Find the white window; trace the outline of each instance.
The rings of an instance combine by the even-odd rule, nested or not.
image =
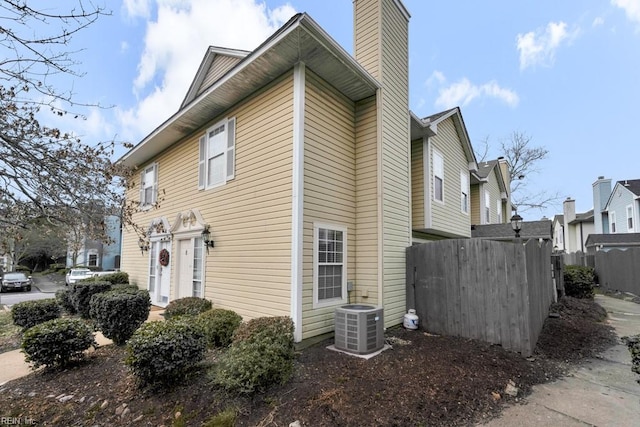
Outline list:
[[[434,199],[441,202],[444,202],[444,160],[442,154],[435,150],[433,152],[433,167],[434,195]]]
[[[192,291],[192,296],[202,298],[203,296],[203,242],[201,237],[193,238],[193,268]]]
[[[633,219],[633,209],[632,205],[628,205],[626,210],[627,212],[627,224],[628,230],[629,232],[633,232],[634,228]]]
[[[98,267],[98,254],[94,252],[88,254],[88,266],[97,267]]]
[[[211,188],[225,184],[229,180],[233,179],[235,175],[235,117],[221,122],[208,129],[205,135],[199,139],[199,167],[198,172],[199,176],[198,189],[204,189]]]
[[[469,205],[469,179],[468,172],[461,171],[461,180],[460,178],[461,186],[461,211],[464,213],[468,213]]]
[[[314,263],[313,267],[314,297],[314,306],[323,306],[344,303],[346,300],[346,259],[347,237],[346,228],[333,225],[314,224]]]
[[[501,224],[502,222],[503,224],[502,209],[502,205],[501,200],[497,200],[496,202],[497,214],[497,222]]]
[[[155,163],[146,167],[141,173],[140,202],[140,207],[149,207],[155,203],[157,199],[158,165]]]
[[[488,190],[485,190],[484,195],[485,201],[484,208],[485,224],[490,224],[490,194]]]
[[[616,233],[616,216],[615,212],[610,212],[609,214],[610,228],[610,232],[612,233]]]

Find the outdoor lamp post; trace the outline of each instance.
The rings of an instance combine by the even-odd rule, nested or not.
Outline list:
[[[207,255],[209,252],[209,248],[214,248],[215,244],[215,243],[211,238],[209,227],[209,225],[206,225],[201,234],[202,239],[204,244],[207,249]]]
[[[514,230],[516,238],[520,238],[520,232],[522,228],[522,223],[523,219],[520,215],[516,213],[511,218],[511,225],[513,230]]]

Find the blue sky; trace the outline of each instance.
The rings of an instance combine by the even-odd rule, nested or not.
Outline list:
[[[540,172],[526,177],[530,192],[542,190],[561,195],[560,203],[544,211],[528,211],[522,215],[531,220],[561,212],[561,200],[568,196],[575,198],[578,213],[592,208],[591,185],[600,174],[615,180],[639,179],[640,141],[635,127],[640,110],[640,0],[583,0],[579,2],[539,0],[465,0],[442,2],[419,0],[403,0],[412,17],[410,23],[410,108],[420,117],[460,105],[472,143],[478,148],[484,139],[490,140],[490,158],[499,156],[499,142],[515,131],[530,135],[532,145],[547,147],[550,157],[539,165]],[[175,112],[183,98],[208,45],[252,50],[296,12],[306,12],[349,52],[353,52],[352,0],[270,0],[262,2],[251,0],[125,0],[106,3],[113,15],[104,17],[73,40],[73,49],[85,49],[76,55],[85,77],[60,81],[63,88],[72,85],[78,99],[112,107],[87,111],[87,121],[65,119],[55,125],[80,134],[86,142],[115,139],[136,143]]]

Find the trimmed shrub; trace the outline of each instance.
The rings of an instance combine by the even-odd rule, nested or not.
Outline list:
[[[43,365],[47,367],[56,369],[63,368],[73,362],[81,360],[84,356],[84,351],[92,346],[97,347],[92,330],[86,322],[76,318],[63,318],[48,321],[37,325],[24,332],[22,343],[22,352],[26,354],[25,361],[33,363],[33,370]]]
[[[138,379],[141,385],[169,385],[183,377],[185,373],[202,359],[206,350],[206,342],[203,332],[197,325],[179,319],[172,321],[155,321],[144,323],[133,335],[128,341],[126,363]]]
[[[114,290],[128,292],[135,292],[139,290],[138,286],[131,284],[115,284],[117,285],[113,285],[111,289]],[[148,293],[147,289],[145,291]]]
[[[66,312],[71,315],[75,315],[77,312],[70,298],[70,290],[65,288],[66,289],[60,289],[55,292],[55,298],[60,308]]]
[[[631,354],[632,360],[632,366],[631,370],[637,374],[640,374],[640,333],[639,335],[629,336],[622,337],[622,340],[626,345],[628,349]],[[636,381],[640,384],[640,379]]]
[[[282,384],[290,378],[293,370],[294,351],[293,338],[293,321],[288,317],[272,317],[270,318],[258,318],[240,325],[228,350],[221,357],[219,362],[214,369],[214,382],[230,391],[247,394],[263,390],[273,384]]]
[[[100,281],[110,282],[112,285],[127,284],[129,283],[129,278],[128,273],[124,272],[116,272],[100,276],[99,277]]]
[[[98,293],[105,292],[111,289],[112,285],[108,282],[76,282],[70,286],[70,300],[77,312],[83,319],[90,319],[90,301],[92,296]]]
[[[96,326],[103,334],[106,337],[113,340],[116,345],[121,345],[125,343],[148,317],[149,315],[151,303],[148,291],[144,290],[132,290],[124,288],[95,294],[91,297],[90,304],[90,316],[94,321]]]
[[[207,340],[207,344],[210,348],[217,347],[226,347],[230,345],[232,341],[233,334],[242,322],[242,317],[233,311],[219,308],[214,308],[198,315],[197,321],[203,330]]]
[[[594,298],[594,288],[595,282],[594,269],[590,267],[574,265],[569,265],[565,267],[564,274],[564,286],[566,295],[576,298],[589,299]]]
[[[24,331],[38,324],[60,317],[60,308],[56,300],[57,299],[50,299],[25,301],[18,303],[12,306],[11,312],[14,325],[22,327]]]
[[[174,300],[169,303],[166,308],[164,314],[165,319],[169,319],[184,316],[196,316],[211,309],[212,305],[211,301],[197,297],[186,297]]]

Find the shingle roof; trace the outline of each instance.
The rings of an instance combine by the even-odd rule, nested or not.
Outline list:
[[[640,245],[640,233],[617,233],[613,234],[591,234],[589,235],[585,244],[588,247],[599,245],[612,246],[629,246]]]
[[[573,224],[583,222],[594,222],[594,210],[592,209],[586,212],[576,214],[576,218],[568,224]]]
[[[623,180],[616,182],[619,184],[623,186],[637,196],[640,196],[640,179],[637,179],[633,180]]]
[[[510,223],[505,224],[499,224],[477,225],[472,226],[472,238],[480,238],[500,240],[514,239],[515,235]],[[521,238],[526,239],[534,238],[551,239],[552,237],[552,220],[540,220],[538,221],[526,221],[522,223],[522,229],[520,232]]]
[[[453,107],[455,108],[450,109],[437,113],[431,115],[423,118],[422,120],[426,122],[430,122],[435,121],[439,118],[451,112],[452,111],[457,109],[457,107]]]

